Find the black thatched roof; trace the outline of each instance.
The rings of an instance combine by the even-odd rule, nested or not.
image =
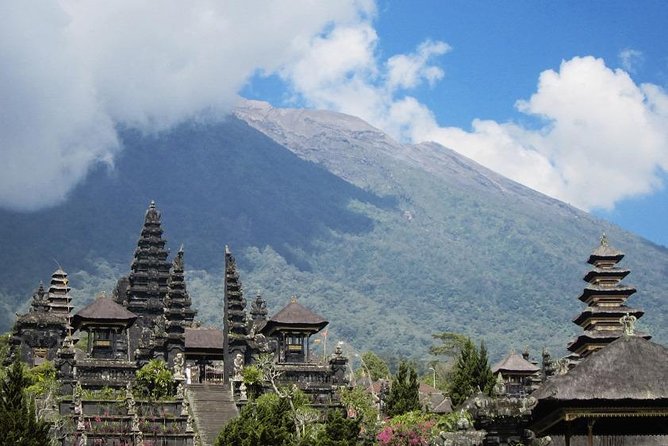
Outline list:
[[[556,377],[549,381],[532,395],[541,401],[592,400],[668,400],[668,348],[637,336],[622,336],[607,346],[589,356],[567,373]]]
[[[601,259],[609,259],[618,262],[624,257],[624,254],[619,250],[615,248],[608,245],[607,241],[599,246],[593,251],[588,260],[588,263],[593,264],[597,261]]]
[[[215,328],[206,328],[185,328],[185,344],[186,350],[224,350],[223,332]]]
[[[99,296],[90,304],[74,315],[73,320],[73,327],[78,328],[82,322],[89,321],[121,322],[132,323],[137,317],[137,315],[129,311],[124,307],[118,304],[111,299],[105,296]]]
[[[502,360],[495,364],[491,371],[495,373],[500,372],[504,374],[508,372],[521,373],[527,373],[529,374],[534,373],[540,370],[537,366],[526,360],[521,356],[514,352],[512,352]]]
[[[624,305],[617,307],[588,307],[572,320],[574,323],[580,325],[588,319],[594,317],[612,317],[621,318],[627,314],[632,315],[638,318],[642,317],[644,314],[643,310],[631,308]]]
[[[266,324],[263,328],[263,333],[269,333],[278,327],[298,327],[311,332],[317,332],[323,329],[329,323],[324,318],[314,313],[297,302],[295,298],[292,298],[290,303],[268,320]]]

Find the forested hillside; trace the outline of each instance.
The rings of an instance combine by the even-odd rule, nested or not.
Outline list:
[[[0,290],[8,315],[22,308],[40,279],[46,281],[58,262],[70,275],[76,304],[81,305],[99,291],[110,291],[119,276],[127,273],[148,201],[155,200],[163,216],[165,236],[172,251],[185,244],[188,287],[204,323],[221,324],[222,266],[225,243],[235,252],[248,299],[260,291],[275,312],[295,293],[302,303],[331,320],[330,341],[345,340],[359,350],[371,349],[387,355],[400,354],[424,358],[434,332],[457,331],[488,342],[494,357],[511,348],[548,346],[560,352],[579,329],[569,320],[583,308],[577,298],[584,284],[581,279],[588,268],[584,261],[605,230],[612,244],[627,252],[623,264],[633,271],[625,281],[640,290],[629,303],[647,310],[640,324],[661,342],[668,340],[665,278],[668,272],[668,251],[591,216],[511,182],[436,144],[401,145],[356,118],[322,112],[272,109],[251,102],[223,123],[191,123],[160,135],[143,135],[130,131],[123,132],[124,150],[112,170],[94,170],[63,205],[33,213],[0,212],[1,259]],[[0,325],[7,330],[13,321],[9,315]]]

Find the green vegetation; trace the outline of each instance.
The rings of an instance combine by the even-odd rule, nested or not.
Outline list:
[[[462,347],[451,377],[449,389],[449,395],[455,407],[479,391],[489,394],[494,386],[495,380],[488,364],[486,349],[483,342],[478,350],[471,340],[468,338]]]
[[[417,378],[417,374],[413,366],[405,362],[402,362],[397,373],[393,378],[389,393],[385,405],[385,411],[387,416],[394,417],[408,412],[420,410],[419,393],[419,384]]]
[[[0,432],[2,432],[2,444],[18,446],[46,446],[50,444],[49,431],[49,424],[36,418],[34,399],[27,393],[27,389],[32,383],[29,377],[25,374],[23,365],[19,361],[15,361],[7,370],[5,375],[0,384]]]
[[[390,376],[390,371],[386,362],[375,353],[371,351],[367,351],[361,355],[361,360],[362,366],[355,371],[355,375],[358,377],[369,375],[372,381],[376,381],[380,379],[388,379]]]
[[[57,389],[56,370],[52,361],[46,361],[39,365],[31,368],[25,367],[24,374],[29,385],[26,389],[28,393],[34,396],[45,396]]]
[[[380,417],[378,409],[374,403],[372,395],[362,387],[355,387],[351,388],[344,388],[340,390],[340,395],[341,401],[349,413],[353,414],[360,421],[361,430],[364,434],[366,438],[374,438],[378,430]]]
[[[360,431],[360,422],[355,419],[347,419],[339,411],[330,411],[323,420],[318,411],[308,407],[306,397],[298,392],[292,395],[292,405],[287,397],[282,397],[275,393],[268,393],[261,396],[244,407],[239,416],[226,425],[219,435],[216,441],[217,446],[229,445],[246,446],[266,445],[287,446],[350,446],[357,445]]]
[[[164,361],[157,359],[153,359],[136,372],[136,376],[135,387],[141,396],[148,397],[158,400],[172,397],[176,389],[174,387],[173,375]]]

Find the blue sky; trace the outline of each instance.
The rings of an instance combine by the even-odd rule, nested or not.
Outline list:
[[[539,1],[339,0],[330,3],[299,0],[197,1],[165,0],[158,9],[150,0],[120,0],[105,3],[62,0],[56,2],[0,0],[0,160],[6,168],[0,180],[0,207],[30,211],[62,202],[96,163],[112,165],[122,148],[116,130],[120,125],[155,133],[197,116],[225,116],[241,97],[265,100],[276,106],[323,108],[356,115],[405,142],[436,141],[523,184],[611,220],[660,244],[668,245],[668,197],[666,191],[668,159],[668,45],[664,30],[668,19],[668,1]]]

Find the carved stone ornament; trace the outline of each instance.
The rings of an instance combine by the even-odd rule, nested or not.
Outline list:
[[[635,331],[635,323],[638,319],[634,316],[627,313],[619,320],[623,327],[625,336],[630,336],[634,335]]]
[[[174,380],[179,381],[185,381],[184,368],[185,363],[183,353],[177,353],[174,359],[173,371],[174,373]]]

